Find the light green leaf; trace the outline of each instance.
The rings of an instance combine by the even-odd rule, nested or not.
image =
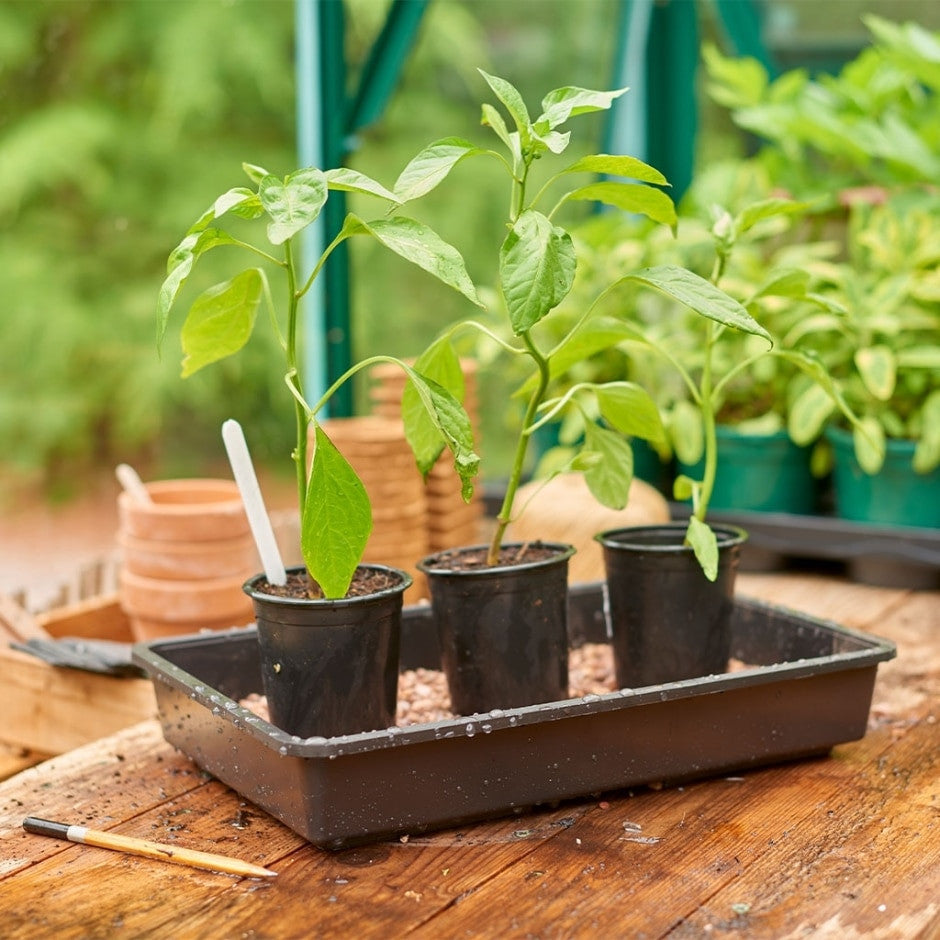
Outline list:
[[[803,298],[806,294],[810,279],[809,274],[806,270],[792,269],[788,269],[775,272],[762,283],[752,296],[752,300],[761,297],[774,297]]]
[[[510,152],[513,158],[513,166],[517,168],[521,160],[521,154],[519,144],[519,135],[515,133],[510,133],[500,113],[491,104],[485,103],[482,106],[482,125],[491,127]]]
[[[622,434],[647,440],[665,443],[666,434],[657,405],[646,390],[634,383],[623,381],[609,383],[594,388],[601,415],[613,427]]]
[[[375,196],[390,202],[396,203],[400,201],[397,196],[379,183],[361,172],[343,167],[326,170],[324,175],[327,183],[328,189],[333,190],[354,192],[362,194]]]
[[[246,188],[234,188],[217,198],[212,209],[214,218],[218,218],[230,211],[244,218],[255,218],[264,212],[258,193]]]
[[[686,269],[669,264],[645,269],[625,277],[621,281],[634,281],[654,288],[678,301],[703,316],[743,332],[763,337],[772,347],[773,343],[770,335],[745,309],[740,303],[705,279]]]
[[[689,522],[686,534],[686,543],[690,545],[707,579],[713,582],[717,579],[719,558],[717,540],[714,532],[710,527],[695,516],[691,516]]]
[[[437,454],[433,455],[431,450],[428,423],[433,426],[453,455],[455,469],[462,482],[462,498],[469,503],[473,492],[473,480],[479,469],[479,457],[473,452],[473,429],[469,418],[458,399],[440,384],[418,373],[412,367],[404,366],[409,376],[411,389],[415,392],[426,414],[426,418],[418,420],[416,406],[410,404],[406,416],[410,420],[405,433],[415,452],[421,472],[426,475],[442,450],[434,445]]]
[[[704,433],[701,413],[694,403],[685,399],[681,399],[674,404],[670,416],[669,429],[674,451],[678,460],[689,466],[696,464],[701,458],[704,452]]]
[[[412,219],[396,216],[367,223],[350,212],[345,221],[341,236],[346,237],[359,234],[368,234],[401,257],[428,272],[450,287],[454,288],[478,306],[483,305],[468,274],[462,257],[456,248],[444,241],[427,225]]]
[[[258,186],[264,177],[271,175],[266,169],[257,165],[243,162],[241,167],[254,185]]]
[[[860,425],[855,427],[853,431],[853,437],[855,454],[859,464],[865,473],[873,475],[879,472],[883,464],[885,452],[885,436],[883,427],[877,419],[872,416],[866,416],[861,419]]]
[[[648,183],[666,186],[670,185],[665,176],[656,168],[632,156],[620,155],[595,154],[583,157],[567,167],[563,172],[568,173],[588,172],[622,177]]]
[[[609,109],[613,101],[628,91],[627,87],[611,91],[596,91],[573,86],[567,86],[550,91],[542,100],[543,113],[535,123],[537,127],[545,124],[549,128],[554,128],[566,122],[569,118],[586,113]]]
[[[619,434],[589,422],[585,427],[585,451],[603,456],[601,460],[593,461],[583,472],[584,479],[591,493],[602,505],[621,510],[626,506],[633,477],[633,455],[631,447]]]
[[[327,181],[323,172],[315,168],[305,168],[290,174],[283,180],[272,175],[262,179],[258,193],[262,204],[272,220],[268,225],[267,234],[269,241],[276,246],[282,244],[317,219],[328,195]]]
[[[811,202],[800,202],[788,199],[768,199],[748,205],[738,216],[736,220],[736,227],[739,233],[746,232],[759,222],[771,218],[800,215],[810,208]]]
[[[806,388],[792,403],[787,418],[789,435],[796,445],[805,446],[818,439],[824,427],[835,410],[836,404],[824,388],[816,383]]]
[[[192,305],[182,328],[181,338],[184,354],[182,376],[187,377],[207,365],[238,352],[250,338],[255,322],[257,308],[263,295],[264,275],[260,269],[248,269],[228,281],[214,286],[201,294]]]
[[[890,347],[882,345],[875,345],[857,350],[854,359],[857,368],[866,387],[873,396],[881,401],[889,401],[892,395],[896,384],[896,363],[894,353]]]
[[[930,473],[940,465],[940,390],[936,390],[929,395],[921,410],[921,435],[915,446],[913,465],[915,472],[922,474]]]
[[[405,385],[402,400],[402,415],[406,437],[415,455],[419,469],[426,476],[446,446],[445,438],[440,430],[433,414],[429,414],[422,397],[410,378]],[[414,371],[427,379],[434,381],[451,393],[458,402],[463,402],[464,390],[463,373],[456,353],[448,340],[442,336],[430,345],[414,363]]]
[[[522,96],[514,86],[504,79],[489,74],[479,68],[478,70],[496,96],[506,108],[515,123],[523,149],[528,147],[530,140],[530,118]]]
[[[675,228],[677,222],[676,210],[672,199],[665,193],[658,189],[642,184],[606,181],[594,183],[577,189],[567,195],[566,199],[599,201],[627,212],[642,214],[655,221]]]
[[[673,496],[676,501],[688,501],[692,499],[696,489],[701,484],[684,474],[678,474],[675,478],[673,484]]]
[[[433,190],[461,160],[467,157],[486,152],[467,141],[454,136],[436,141],[419,152],[402,171],[394,186],[394,198],[401,203],[418,198]]]
[[[372,517],[370,501],[363,484],[353,469],[317,423],[315,430],[315,445],[302,518],[301,547],[306,567],[327,598],[341,598],[345,596],[365,549],[372,527]]]
[[[897,368],[919,368],[940,370],[940,346],[922,345],[899,350],[896,355]]]
[[[180,290],[191,272],[196,260],[206,252],[217,246],[235,244],[234,240],[222,230],[211,228],[195,233],[188,234],[169,256],[167,268],[168,274],[159,291],[157,310],[157,334],[158,344],[162,342],[166,329],[170,310]]]
[[[503,243],[500,252],[500,283],[507,306],[512,327],[518,336],[536,324],[568,294],[573,284],[576,262],[575,252],[571,238],[565,230],[552,224],[547,217],[534,210],[527,210],[519,216]]]

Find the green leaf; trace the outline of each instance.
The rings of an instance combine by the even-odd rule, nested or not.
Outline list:
[[[262,179],[267,176],[271,175],[265,168],[243,161],[242,168],[251,181],[256,186],[260,185]]]
[[[262,298],[265,278],[261,269],[248,269],[225,282],[214,286],[197,297],[189,311],[181,332],[181,340],[184,353],[182,376],[187,377],[207,365],[236,353],[246,344],[253,330],[258,306]]]
[[[553,225],[547,217],[534,210],[527,210],[519,216],[500,248],[500,283],[513,330],[517,336],[530,329],[563,299],[572,288],[576,264],[575,250],[569,234],[563,229]]]
[[[486,152],[467,141],[453,136],[437,141],[425,148],[412,159],[400,174],[394,186],[394,197],[400,204],[415,199],[434,189],[460,161],[467,157]]]
[[[717,539],[713,530],[704,522],[691,515],[686,534],[686,543],[690,545],[707,579],[713,582],[717,579],[718,571],[718,550]]]
[[[332,190],[354,192],[362,194],[375,196],[390,202],[396,203],[400,201],[397,196],[373,179],[358,171],[343,167],[327,170],[324,175],[326,179],[328,189]]]
[[[482,104],[482,125],[491,127],[510,152],[513,158],[513,167],[517,169],[522,160],[519,142],[519,135],[515,133],[510,133],[500,113],[492,105],[486,103]]]
[[[822,386],[814,384],[806,388],[792,403],[787,418],[789,435],[794,442],[802,447],[808,445],[817,439],[834,411],[836,406],[832,398]]]
[[[792,269],[787,269],[774,272],[759,287],[752,296],[752,300],[762,297],[776,297],[799,298],[805,297],[810,280],[809,274],[806,270]]]
[[[588,172],[622,177],[648,183],[667,186],[669,184],[665,176],[656,168],[632,156],[620,155],[595,154],[583,157],[567,167],[563,172],[568,173]]]
[[[423,269],[462,294],[479,307],[483,305],[468,274],[462,257],[456,248],[444,241],[429,227],[423,223],[403,217],[396,216],[367,223],[350,213],[347,217],[340,235],[344,237],[360,234],[368,234],[401,257]]]
[[[656,222],[675,227],[677,223],[676,211],[673,201],[666,193],[647,185],[612,181],[594,183],[577,189],[567,195],[566,199],[599,201],[627,212],[642,214]]]
[[[634,281],[656,289],[678,301],[704,317],[749,334],[760,336],[772,346],[773,342],[770,335],[746,310],[740,303],[702,277],[686,269],[669,264],[645,269],[625,277],[621,281]]]
[[[244,218],[257,218],[264,210],[258,194],[248,188],[234,188],[219,197],[213,205],[212,210],[214,218],[218,218],[230,211]]]
[[[451,451],[454,459],[454,467],[462,483],[462,497],[468,503],[473,496],[473,480],[479,469],[480,460],[473,450],[473,429],[469,418],[460,402],[445,388],[434,381],[421,375],[413,368],[405,366],[412,387],[424,408],[428,418]],[[416,450],[416,457],[419,461],[419,469],[426,475],[437,458],[430,459],[430,451],[424,449],[427,431],[413,424],[405,430],[410,444],[414,433],[420,453]]]
[[[530,140],[530,118],[522,96],[514,86],[504,79],[489,74],[479,68],[478,70],[496,96],[506,108],[516,125],[522,147],[528,147]]]
[[[913,464],[914,471],[921,474],[930,473],[940,465],[940,390],[936,390],[929,395],[921,410],[921,420],[922,424],[920,438],[916,443]]]
[[[619,434],[589,422],[585,427],[585,450],[591,453],[600,454],[603,459],[590,461],[591,465],[583,471],[584,479],[591,493],[602,505],[619,510],[626,506],[633,477],[633,455],[631,447]]]
[[[446,446],[446,439],[439,429],[433,414],[429,413],[413,381],[409,377],[403,392],[401,410],[406,435],[422,474],[426,476]],[[414,371],[425,378],[435,382],[450,392],[458,402],[463,402],[464,390],[463,373],[456,353],[446,337],[441,337],[433,342],[414,363]]]
[[[596,91],[573,86],[565,86],[551,91],[544,97],[542,103],[543,113],[535,123],[537,127],[544,124],[549,128],[554,128],[564,123],[571,117],[602,110],[608,110],[613,102],[627,91],[626,87],[611,91]]]
[[[684,474],[678,474],[675,478],[673,484],[673,497],[678,501],[688,501],[692,499],[696,489],[701,484]]]
[[[922,345],[899,350],[896,355],[897,368],[916,368],[940,370],[940,346]]]
[[[623,434],[633,437],[639,437],[650,441],[665,442],[666,434],[657,405],[646,390],[634,383],[624,381],[608,383],[594,388],[601,415],[610,425]]]
[[[877,399],[881,401],[889,401],[892,395],[896,384],[896,363],[894,353],[890,347],[882,345],[875,345],[857,350],[854,357],[855,364],[868,391]]]
[[[326,176],[321,170],[312,167],[299,170],[290,174],[283,180],[272,175],[263,178],[259,188],[259,195],[262,204],[272,220],[268,225],[267,234],[269,241],[276,246],[282,244],[317,219],[328,195]]]
[[[853,437],[855,454],[859,464],[865,473],[873,475],[879,472],[883,464],[885,452],[885,436],[883,427],[877,419],[872,416],[866,416],[861,419],[860,424],[853,429]]]
[[[681,399],[673,405],[670,417],[669,429],[676,457],[683,463],[690,466],[696,464],[701,458],[704,452],[704,433],[701,413],[694,403],[685,399]]]
[[[788,199],[768,199],[748,205],[738,216],[736,220],[736,228],[740,234],[748,231],[759,222],[770,218],[799,215],[804,213],[812,204],[808,202],[799,202]]]
[[[234,240],[222,230],[212,228],[196,233],[188,234],[169,256],[167,268],[168,274],[159,291],[157,310],[157,334],[158,344],[162,342],[166,329],[170,310],[180,290],[191,272],[196,260],[206,252],[217,246],[235,244]]]
[[[315,427],[315,445],[302,518],[301,547],[306,567],[327,598],[341,598],[345,596],[365,549],[372,527],[372,517],[370,501],[363,484],[353,469],[317,423]]]

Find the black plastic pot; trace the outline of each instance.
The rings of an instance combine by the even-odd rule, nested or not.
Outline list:
[[[406,572],[378,565],[364,565],[368,569],[398,576],[398,584],[374,594],[334,600],[313,600],[274,596],[256,590],[264,575],[259,575],[244,584],[244,590],[252,599],[256,615],[263,688],[268,701],[271,723],[288,733],[304,738],[312,736],[328,737],[387,728],[395,724],[403,594],[413,580]]]
[[[486,551],[482,546],[438,552],[422,560],[417,566],[427,577],[441,651],[442,667],[448,681],[453,709],[458,716],[561,700],[568,697],[567,581],[568,561],[576,549],[561,543],[531,543],[554,551],[544,560],[515,565],[470,568],[450,567],[462,553]]]
[[[731,620],[734,586],[741,545],[747,537],[745,531],[734,526],[714,525],[719,547],[719,568],[716,582],[708,582],[691,548],[684,544],[685,523],[611,529],[596,537],[603,547],[606,574],[607,614],[618,685],[622,688],[637,688],[722,673],[726,670],[731,648]]]

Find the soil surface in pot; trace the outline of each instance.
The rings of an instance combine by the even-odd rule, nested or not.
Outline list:
[[[322,599],[324,595],[319,585],[305,572],[288,573],[286,585],[272,585],[266,578],[259,581],[257,587],[258,592],[274,596],[301,599]],[[396,586],[399,582],[398,578],[388,573],[380,571],[358,569],[345,596],[345,598],[371,595]]]
[[[428,566],[436,569],[459,570],[475,570],[489,567],[487,563],[487,547],[482,546],[471,548],[457,548],[440,552],[436,554],[433,564]],[[547,546],[540,542],[536,541],[518,545],[501,547],[498,566],[510,566],[536,563],[558,555],[558,549]]]

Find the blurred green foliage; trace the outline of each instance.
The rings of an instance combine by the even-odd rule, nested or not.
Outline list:
[[[0,264],[3,275],[3,327],[0,362],[0,464],[50,480],[76,475],[86,467],[130,459],[150,474],[194,472],[220,455],[220,421],[233,416],[247,427],[258,460],[289,453],[293,427],[274,351],[259,332],[243,358],[181,381],[178,351],[170,347],[158,358],[155,341],[155,303],[169,249],[219,190],[241,182],[243,160],[286,174],[297,165],[295,134],[294,5],[290,0],[72,0],[68,2],[3,1],[0,10]],[[384,119],[364,131],[347,163],[390,185],[412,152],[444,132],[474,137],[478,131],[479,67],[498,66],[524,90],[566,82],[606,87],[613,42],[614,0],[481,3],[477,0],[436,0],[428,9],[418,41]],[[379,350],[405,355],[416,353],[440,326],[467,311],[441,287],[395,269],[369,246],[352,254],[352,312],[357,356]],[[441,201],[426,218],[467,253],[475,279],[490,280],[496,258],[474,256],[475,231],[499,226],[503,208],[481,191],[471,205]],[[385,17],[384,0],[347,0],[347,56],[352,84]],[[205,284],[212,283],[212,259],[205,259]]]

